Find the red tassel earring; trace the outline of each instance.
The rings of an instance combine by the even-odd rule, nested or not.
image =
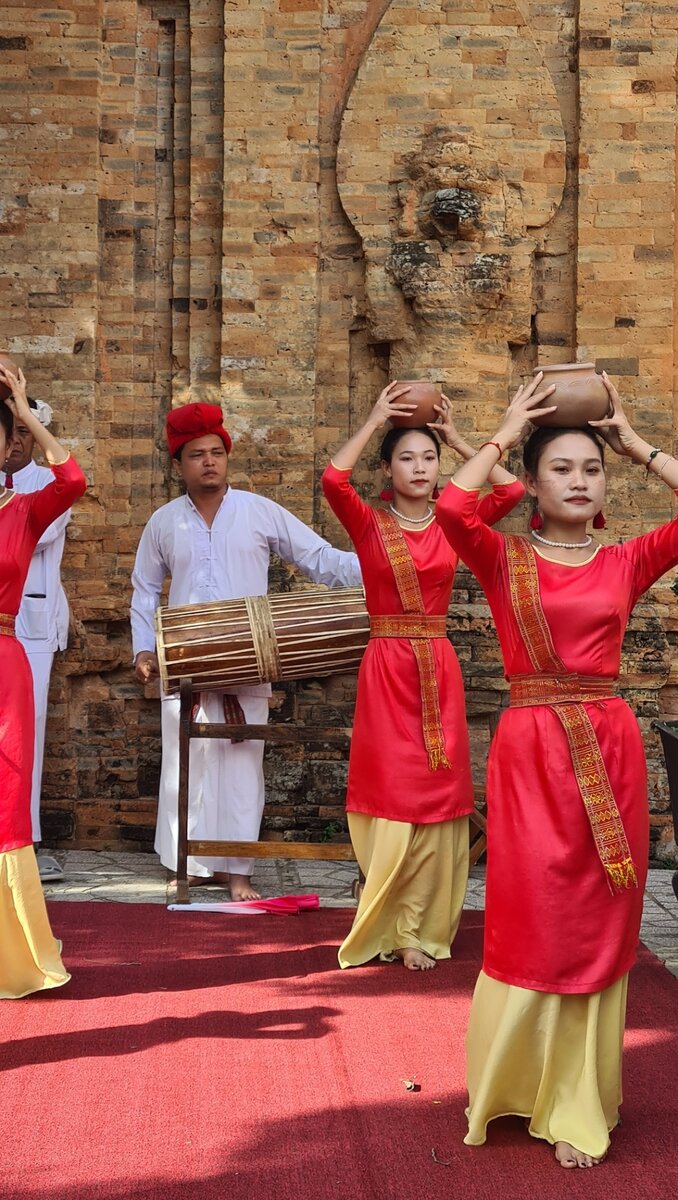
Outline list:
[[[388,486],[383,488],[379,494],[379,499],[385,502],[392,502],[393,498],[393,492],[392,487]]]
[[[601,530],[606,528],[606,519],[601,509],[594,517],[592,523],[593,528],[597,530]]]
[[[543,519],[537,504],[535,500],[529,522],[529,526],[532,531],[540,531],[543,527]]]
[[[438,486],[436,485],[431,495],[431,499],[433,500],[437,500],[440,496],[440,492]]]

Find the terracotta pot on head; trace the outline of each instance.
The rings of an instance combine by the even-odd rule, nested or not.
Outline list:
[[[435,411],[434,405],[441,405],[441,391],[439,385],[426,380],[396,380],[399,385],[411,389],[408,393],[398,398],[401,403],[416,403],[417,407],[411,415],[395,416],[390,418],[392,425],[399,428],[423,428],[427,423],[436,421],[440,415]]]
[[[543,372],[542,387],[554,385],[556,390],[544,401],[544,406],[557,405],[555,412],[533,419],[533,425],[570,428],[583,427],[591,420],[598,420],[605,417],[610,407],[610,401],[601,377],[597,374],[593,363],[567,363],[536,368],[533,373]]]
[[[6,350],[0,350],[0,366],[6,367],[15,377],[18,373],[18,367]],[[5,400],[11,396],[11,390],[4,382],[0,381],[0,400]]]

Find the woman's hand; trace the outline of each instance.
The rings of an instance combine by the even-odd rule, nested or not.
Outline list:
[[[61,465],[68,459],[69,453],[39,420],[28,402],[25,377],[20,367],[16,377],[5,367],[0,366],[0,381],[11,389],[11,395],[5,402],[12,412],[14,419],[26,427],[51,465]]]
[[[520,386],[511,401],[494,440],[505,450],[512,448],[521,441],[532,418],[546,415],[556,410],[557,405],[544,405],[544,401],[553,393],[555,386],[542,387],[543,373],[539,372],[528,384]]]
[[[382,427],[386,422],[394,417],[409,415],[416,409],[417,405],[403,399],[411,389],[395,381],[384,388],[366,421],[332,457],[333,466],[341,470],[351,470],[369,443],[374,432]]]
[[[606,417],[599,420],[589,421],[589,425],[596,430],[615,453],[622,456],[635,457],[634,452],[639,441],[638,436],[631,426],[625,413],[618,392],[604,371],[601,377],[610,399],[610,409]]]
[[[435,422],[427,422],[428,428],[432,429],[441,439],[448,448],[459,452],[461,445],[465,443],[455,426],[453,421],[451,404],[448,397],[441,393],[441,405],[434,405],[435,410],[439,415]]]
[[[406,396],[410,389],[395,381],[384,388],[368,418],[366,423],[376,430],[382,428],[388,420],[395,416],[409,416],[417,407],[416,403],[408,403],[400,398]]]
[[[23,422],[25,418],[35,417],[28,402],[26,380],[22,370],[18,368],[18,375],[14,376],[6,367],[0,365],[0,382],[10,388],[11,394],[5,402],[12,412],[14,419]]]

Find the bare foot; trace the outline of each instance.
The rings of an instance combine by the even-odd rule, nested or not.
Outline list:
[[[602,1158],[595,1158],[579,1150],[566,1141],[557,1141],[554,1146],[556,1159],[561,1166],[567,1169],[592,1167],[602,1162]]]
[[[434,968],[436,964],[435,960],[423,951],[412,947],[395,950],[394,952],[396,957],[401,959],[405,968],[412,971],[417,970],[426,970]]]
[[[256,900],[261,898],[260,894],[252,888],[250,878],[245,875],[231,873],[229,879],[229,883],[232,901]]]
[[[213,876],[201,876],[189,875],[187,881],[189,887],[209,886],[213,881]],[[177,886],[177,877],[173,877],[169,879],[169,886],[173,887]]]

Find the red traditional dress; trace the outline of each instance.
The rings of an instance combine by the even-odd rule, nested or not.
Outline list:
[[[485,526],[476,513],[477,494],[451,483],[437,505],[437,519],[455,551],[479,578],[491,607],[511,688],[510,707],[503,713],[490,750],[487,779],[488,843],[484,961],[472,1012],[469,1039],[470,1142],[484,1141],[486,1120],[508,1112],[532,1117],[531,1133],[551,1141],[566,1140],[595,1157],[605,1152],[621,1095],[618,1068],[627,972],[635,959],[648,854],[648,814],[645,757],[637,721],[627,704],[612,691],[619,672],[622,641],[632,608],[650,585],[678,561],[678,520],[624,543],[596,548],[585,562],[571,565],[549,561],[526,539],[500,535]],[[569,1019],[565,1042],[570,1062],[577,1058],[573,1028],[589,1039],[589,1055],[582,1049],[578,1084],[589,1072],[592,1083],[563,1106],[563,1072],[550,1057]],[[536,1040],[546,1055],[534,1068],[530,1087],[524,1086]],[[579,1016],[575,1019],[559,998],[571,996]],[[512,1051],[521,1065],[510,1082]],[[550,993],[541,1009],[536,993]],[[495,1045],[488,1023],[495,1020]]]
[[[444,631],[457,561],[435,519],[422,531],[402,530],[394,518],[363,503],[349,481],[350,472],[329,466],[323,476],[323,488],[329,503],[351,537],[361,565],[367,605],[372,621],[372,634],[360,667],[348,774],[347,807],[352,838],[366,882],[354,927],[339,954],[344,966],[412,945],[436,957],[448,956],[462,904],[468,866],[467,818],[474,806],[462,676],[456,654]],[[498,487],[479,503],[479,519],[497,521],[524,495],[521,483]],[[449,878],[445,881],[441,844],[436,843],[437,884],[413,901],[412,888],[422,889],[425,876],[433,878],[430,838],[449,842],[447,826],[455,825],[455,846],[449,851]],[[393,843],[403,893],[397,897],[374,878],[376,858],[386,873],[396,870],[391,857],[381,855],[387,838]],[[411,908],[427,910],[426,919],[437,920],[436,931],[427,938]],[[423,862],[428,858],[427,870],[415,869],[419,842]],[[376,836],[373,821],[392,823]],[[423,827],[429,827],[430,839],[425,837]]]
[[[58,946],[49,927],[32,842],[30,806],[33,749],[33,695],[30,670],[25,651],[14,635],[14,624],[33,551],[43,531],[85,491],[86,480],[76,462],[70,458],[63,464],[53,467],[55,482],[38,492],[27,494],[9,493],[0,507],[0,558],[3,564],[0,576],[0,666],[4,683],[0,700],[0,760],[2,764],[2,794],[0,798],[0,998],[12,998],[65,983],[69,978],[62,965]]]

